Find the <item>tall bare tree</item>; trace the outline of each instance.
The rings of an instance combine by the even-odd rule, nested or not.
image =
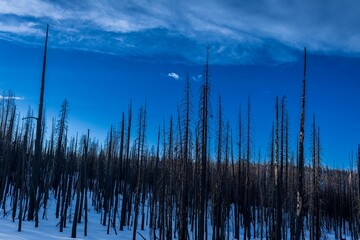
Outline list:
[[[300,122],[300,127],[299,148],[298,171],[297,176],[298,174],[297,185],[297,204],[296,209],[297,207],[296,216],[296,232],[295,239],[300,240],[300,237],[303,230],[303,201],[304,201],[303,197],[304,171],[304,145],[305,123],[305,108],[306,86],[306,48],[304,48],[304,71],[302,89],[302,97],[301,104],[302,108]]]
[[[183,139],[182,168],[181,191],[180,213],[179,240],[186,240],[187,236],[188,216],[188,188],[189,190],[188,181],[188,175],[189,177],[188,168],[190,159],[190,153],[189,155],[190,147],[190,137],[191,133],[190,126],[191,102],[190,97],[191,93],[189,75],[187,74],[186,84],[185,88],[185,92],[183,108],[184,108],[183,127],[184,134]]]
[[[210,88],[209,85],[209,48],[207,48],[207,54],[204,72],[205,74],[205,83],[202,88],[201,97],[201,107],[200,112],[201,126],[200,124],[201,130],[201,167],[200,198],[199,220],[198,239],[203,240],[205,231],[205,218],[207,207],[205,206],[207,202],[207,187],[206,178],[207,180],[206,174],[207,170],[208,150],[208,135],[209,101]]]
[[[42,125],[43,117],[44,94],[45,84],[45,79],[46,61],[47,53],[48,35],[48,31],[49,25],[47,25],[46,30],[46,34],[44,52],[42,72],[41,86],[40,91],[40,97],[39,104],[37,121],[36,128],[35,153],[32,169],[32,181],[30,185],[30,199],[28,215],[28,220],[34,220],[34,212],[35,214],[35,227],[38,227],[38,213],[39,207],[36,200],[38,188],[38,184],[40,172],[40,166],[42,151],[42,143],[43,123]]]
[[[244,207],[245,205],[244,214],[244,240],[247,239],[245,238],[250,239],[251,237],[251,220],[250,199],[250,166],[251,138],[251,111],[250,96],[248,99],[247,126],[247,133],[246,138],[247,136],[246,160],[245,181],[245,194]]]

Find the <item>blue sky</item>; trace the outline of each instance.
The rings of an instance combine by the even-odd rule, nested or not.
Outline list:
[[[210,67],[213,116],[217,114],[217,98],[220,93],[223,100],[225,118],[229,120],[236,132],[236,120],[239,106],[245,111],[248,95],[252,102],[254,152],[260,150],[265,154],[274,115],[275,96],[286,95],[291,122],[291,137],[294,148],[299,128],[303,46],[308,48],[308,87],[306,124],[309,128],[314,112],[320,126],[324,163],[333,166],[349,166],[349,157],[360,142],[360,132],[358,104],[360,96],[357,92],[360,87],[360,33],[358,28],[360,4],[355,1],[278,1],[274,0],[242,1],[229,0],[221,1],[207,1],[206,6],[199,1],[118,1],[46,1],[30,0],[0,1],[0,90],[12,89],[19,98],[17,102],[21,111],[26,111],[29,105],[36,111],[40,81],[45,27],[49,23],[49,44],[45,100],[47,120],[57,115],[62,101],[66,97],[70,103],[70,130],[84,132],[89,128],[100,140],[104,139],[111,124],[117,124],[120,120],[122,111],[126,111],[128,103],[132,98],[135,112],[146,100],[148,108],[148,139],[150,143],[156,136],[157,127],[172,114],[176,115],[177,107],[182,97],[186,72],[190,75],[193,97],[194,113],[197,111],[206,47],[210,46]],[[310,147],[310,128],[306,129],[307,148]],[[310,159],[309,149],[306,158]]]

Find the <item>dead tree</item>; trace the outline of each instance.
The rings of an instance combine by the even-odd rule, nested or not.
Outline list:
[[[282,218],[281,199],[281,180],[282,178],[280,170],[281,166],[280,167],[279,156],[279,116],[278,111],[279,113],[278,101],[278,97],[276,97],[276,114],[275,135],[275,161],[276,163],[275,172],[276,202],[276,224],[275,235],[275,239],[280,240],[281,238],[281,226]]]
[[[222,115],[221,98],[219,95],[218,125],[217,136],[217,156],[215,174],[214,178],[215,178],[212,191],[213,191],[212,205],[213,219],[213,239],[224,239],[223,225],[223,221],[222,210],[223,206],[222,202],[224,197],[222,189],[223,185],[222,184],[222,157],[223,145],[222,147],[223,141],[223,124]]]
[[[122,116],[120,138],[120,144],[119,161],[116,168],[117,172],[116,182],[115,187],[115,203],[113,217],[113,221],[112,225],[114,228],[115,230],[116,226],[116,216],[118,209],[118,196],[120,192],[121,185],[123,178],[123,170],[122,172],[123,166],[124,147],[124,143],[125,119],[125,115],[123,111]]]
[[[251,135],[250,131],[251,127],[251,114],[250,96],[248,99],[247,126],[247,141],[246,158],[246,162],[245,183],[245,194],[244,207],[245,205],[244,214],[244,240],[252,238],[251,237],[251,231],[250,233],[251,227],[251,222],[250,201],[250,153]]]
[[[180,216],[179,227],[179,240],[186,240],[188,224],[188,188],[189,190],[188,182],[188,178],[189,174],[188,172],[190,144],[190,113],[191,109],[190,94],[190,85],[189,76],[187,75],[185,90],[184,105],[183,104],[184,110],[184,115],[182,127],[184,132],[183,143],[182,163],[181,184]]]
[[[42,130],[43,124],[42,125],[43,117],[43,113],[44,95],[45,81],[46,59],[47,54],[48,32],[48,26],[47,24],[44,52],[42,72],[42,76],[40,94],[38,113],[36,128],[35,152],[35,154],[32,169],[32,180],[30,186],[30,198],[28,216],[28,221],[34,220],[34,212],[35,214],[35,227],[38,227],[38,212],[39,206],[37,206],[37,201],[36,197],[37,197],[38,184],[40,172],[40,166],[42,151],[42,141],[41,141],[43,129]]]
[[[303,230],[303,194],[304,172],[304,143],[305,121],[305,104],[306,82],[306,48],[304,48],[304,71],[302,91],[302,99],[301,104],[302,108],[300,122],[300,127],[299,148],[298,171],[297,178],[298,176],[297,187],[297,204],[296,209],[297,207],[296,216],[296,233],[295,238],[296,240],[300,240],[300,236]]]
[[[207,210],[206,205],[207,199],[206,192],[207,194],[206,174],[207,170],[208,150],[208,129],[209,107],[209,62],[208,64],[209,56],[209,48],[207,48],[207,54],[205,68],[204,73],[205,71],[205,84],[202,88],[201,97],[201,107],[200,112],[201,126],[200,124],[201,130],[201,171],[200,194],[200,205],[199,212],[198,235],[198,240],[203,240],[205,231],[205,211]]]
[[[132,113],[132,103],[130,102],[128,110],[127,132],[126,141],[125,165],[123,171],[124,178],[123,191],[122,196],[123,194],[120,221],[120,225],[119,229],[122,231],[124,226],[126,223],[126,208],[128,204],[129,200],[129,195],[128,190],[130,183],[130,178],[129,174],[130,162],[129,156],[130,152],[130,141],[131,133]],[[130,215],[130,211],[128,214]]]
[[[166,220],[167,218],[166,225],[166,238],[167,240],[171,240],[172,238],[172,223],[173,201],[173,196],[172,198],[173,190],[173,178],[172,174],[173,166],[173,121],[171,116],[170,121],[168,140],[168,151],[166,165],[166,169],[163,170],[167,172],[167,176],[166,199],[166,207],[167,205],[166,214],[167,212]]]
[[[135,240],[137,231],[138,219],[139,210],[140,196],[142,184],[141,182],[142,180],[142,172],[143,156],[143,152],[145,133],[146,111],[146,105],[145,108],[140,107],[139,118],[138,132],[137,145],[137,152],[136,169],[135,182],[136,180],[135,188],[135,192],[134,213],[133,234],[133,235],[132,239]]]
[[[237,179],[235,180],[236,184],[235,197],[234,202],[235,200],[234,215],[235,239],[240,239],[240,209],[242,205],[240,195],[242,187],[241,169],[242,161],[242,142],[243,134],[242,123],[241,110],[239,110],[238,121],[238,144],[237,142],[238,150],[237,173]]]
[[[315,118],[314,116],[314,120],[313,133],[314,134],[313,141],[313,189],[314,193],[313,195],[314,199],[313,203],[314,205],[314,216],[315,220],[314,222],[315,226],[314,230],[315,234],[315,240],[320,240],[321,236],[321,218],[320,213],[321,207],[320,202],[321,204],[320,184],[321,172],[320,148],[320,128],[316,133]]]
[[[20,208],[18,217],[19,221],[18,226],[18,231],[20,232],[22,228],[23,212],[23,201],[25,194],[26,189],[25,188],[25,182],[26,184],[25,175],[25,169],[27,157],[28,147],[28,139],[30,128],[30,120],[28,119],[25,124],[25,133],[23,139],[22,147],[21,152],[21,181],[20,200]]]

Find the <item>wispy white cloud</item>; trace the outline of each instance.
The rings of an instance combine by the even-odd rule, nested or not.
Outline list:
[[[167,76],[172,78],[176,80],[179,80],[180,78],[180,77],[177,73],[171,72],[170,74],[169,72]]]
[[[32,22],[23,22],[21,23],[11,22],[12,21],[5,23],[4,22],[0,22],[0,32],[5,32],[19,34],[30,35],[41,34],[42,32],[38,29],[36,28],[36,24]]]
[[[16,100],[24,100],[24,97],[14,96],[6,96],[0,95],[0,100],[7,100],[11,99]]]
[[[191,79],[196,82],[198,82],[202,80],[202,75],[198,75],[196,76],[192,76],[192,78]]]
[[[127,0],[123,1],[101,0],[78,1],[22,0],[2,0],[0,4],[0,37],[8,39],[27,39],[31,43],[41,39],[45,24],[50,22],[52,37],[52,44],[67,48],[78,48],[123,55],[165,55],[174,57],[181,61],[203,63],[204,50],[207,45],[212,47],[212,61],[216,63],[251,63],[259,61],[282,62],[295,60],[293,52],[306,46],[312,51],[321,54],[331,54],[360,56],[360,31],[357,25],[360,20],[360,2],[354,0],[334,1],[285,1],[273,0],[246,1],[228,0],[220,1],[208,0],[205,7],[202,2],[165,0]]]

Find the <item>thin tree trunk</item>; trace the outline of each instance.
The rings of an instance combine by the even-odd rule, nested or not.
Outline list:
[[[300,236],[302,232],[303,228],[303,192],[304,170],[304,140],[305,118],[305,104],[306,82],[306,48],[304,48],[304,76],[303,80],[302,99],[301,103],[302,107],[301,117],[300,122],[300,130],[299,153],[298,175],[297,190],[297,200],[296,223],[296,233],[295,238],[296,240],[300,240]]]
[[[44,51],[42,74],[39,105],[36,129],[35,151],[34,162],[32,170],[32,180],[30,184],[30,198],[28,216],[28,220],[34,220],[34,211],[36,216],[38,209],[37,203],[36,199],[38,186],[38,182],[40,173],[40,166],[42,151],[42,146],[41,142],[42,132],[43,109],[44,97],[45,79],[46,61],[47,51],[48,35],[48,24],[46,30],[46,35]],[[38,219],[36,219],[35,227],[38,227]]]

